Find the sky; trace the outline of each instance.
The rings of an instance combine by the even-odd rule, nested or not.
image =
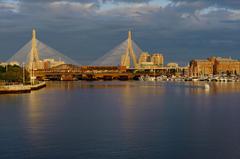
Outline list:
[[[88,64],[102,56],[127,38],[128,29],[132,29],[134,41],[141,47],[141,49],[150,53],[162,53],[167,63],[174,61],[183,65],[188,63],[191,59],[200,58],[205,58],[211,56],[219,56],[230,57],[239,59],[240,51],[240,0],[0,0],[0,61],[5,61],[18,51],[21,47],[31,39],[31,32],[32,28],[36,28],[37,32],[37,38],[60,52],[77,61],[81,64]]]

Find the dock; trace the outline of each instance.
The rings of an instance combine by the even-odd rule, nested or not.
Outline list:
[[[46,82],[41,82],[41,83],[33,85],[29,85],[32,91],[33,90],[38,90],[42,88],[46,87]]]
[[[4,85],[0,86],[0,94],[14,94],[27,93],[31,93],[31,91],[36,90],[38,90],[42,88],[46,87],[46,83],[45,82],[41,82],[41,83],[33,85],[22,85],[24,84],[16,85]]]

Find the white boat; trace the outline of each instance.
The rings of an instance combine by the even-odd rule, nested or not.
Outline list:
[[[199,79],[194,77],[193,79],[192,77],[192,81],[195,82],[199,80]]]
[[[205,84],[204,86],[205,90],[210,90],[210,85],[206,83]]]
[[[144,81],[144,76],[140,76],[138,79],[141,81]]]
[[[225,77],[220,77],[219,80],[221,82],[227,82],[227,78]]]
[[[156,79],[157,78],[153,77],[147,75],[145,76],[140,76],[139,79],[141,81],[156,81]]]
[[[163,76],[159,76],[155,78],[157,82],[158,81],[167,81],[168,80],[167,76],[161,75]]]

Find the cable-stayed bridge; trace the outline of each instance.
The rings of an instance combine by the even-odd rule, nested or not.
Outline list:
[[[16,61],[20,64],[24,63],[29,65],[28,66],[32,68],[32,64],[33,62],[37,62],[41,60],[48,59],[52,59],[56,61],[62,61],[67,64],[70,64],[79,65],[77,62],[68,57],[63,54],[52,48],[40,41],[36,38],[36,32],[34,28],[32,34],[32,39],[23,46],[20,50],[9,59],[8,59],[7,63],[8,62]]]
[[[33,30],[32,35],[32,39],[25,45],[12,57],[7,62],[17,61],[19,64],[24,63],[26,64],[26,67],[30,73],[31,79],[39,78],[42,79],[71,79],[75,77],[79,78],[85,76],[86,79],[128,79],[133,78],[140,75],[134,74],[126,71],[128,68],[139,69],[138,61],[137,60],[142,52],[140,48],[132,39],[132,34],[130,30],[128,33],[128,38],[119,45],[94,62],[93,62],[91,66],[81,66],[80,68],[78,63],[59,52],[43,43],[37,39],[35,30]],[[169,68],[163,68],[163,67],[158,69],[166,72]],[[49,63],[51,64],[49,68]]]
[[[130,30],[128,33],[128,38],[116,47],[115,48],[111,50],[103,56],[92,63],[92,65],[97,66],[120,66],[133,67],[137,67],[138,63],[137,60],[142,52],[141,48],[132,40],[132,34]]]
[[[29,69],[39,69],[38,66],[39,66],[39,62],[48,59],[52,59],[55,61],[61,61],[65,63],[65,64],[80,65],[75,61],[73,60],[61,53],[45,44],[37,39],[36,32],[34,28],[32,34],[32,39],[27,43],[15,54],[6,62],[17,62],[20,64],[25,63]],[[128,36],[128,38],[120,44],[98,59],[91,64],[93,66],[125,66],[129,68],[130,67],[137,67],[137,60],[142,52],[141,48],[132,40],[132,35],[131,31],[129,31]]]

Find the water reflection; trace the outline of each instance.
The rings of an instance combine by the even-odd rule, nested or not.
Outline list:
[[[2,145],[4,145],[4,153],[0,148],[0,159],[2,154],[11,155],[17,154],[13,158],[25,158],[27,153],[31,158],[70,158],[99,158],[100,154],[104,158],[187,158],[226,158],[239,158],[236,154],[240,141],[239,135],[240,131],[239,106],[239,99],[240,87],[239,83],[210,83],[210,91],[204,90],[204,83],[200,83],[143,82],[128,81],[124,82],[114,81],[103,82],[105,81],[92,82],[80,81],[78,82],[47,82],[47,88],[27,94],[11,95],[0,95],[0,140]],[[221,152],[221,155],[215,155]]]
[[[49,100],[48,99],[44,99],[43,94],[42,94],[44,90],[39,91],[41,92],[32,92],[27,98],[25,102],[25,106],[26,112],[25,110],[24,114],[26,117],[25,121],[24,119],[25,124],[25,128],[26,134],[28,140],[33,146],[38,144],[41,145],[45,142],[46,142],[46,138],[45,133],[46,125],[43,124],[45,123],[43,122],[48,121],[50,124],[52,119],[50,119],[48,115],[43,109],[45,109],[45,107],[43,107],[49,103],[45,103]]]
[[[146,82],[128,81],[124,82],[114,81],[95,81],[91,82],[83,81],[76,81],[74,82],[48,82],[48,90],[68,90],[88,88],[100,89],[117,88],[124,88],[141,87],[142,89],[141,91],[147,91],[151,92],[155,91],[155,93],[165,93],[158,90],[164,91],[165,90],[161,88],[175,88],[175,92],[182,93],[182,89],[186,95],[193,94],[206,94],[227,93],[233,93],[240,92],[240,83],[226,83],[214,82],[210,83],[204,82]],[[205,89],[204,85],[206,84],[206,83],[210,85],[210,90]]]
[[[122,88],[122,90],[119,97],[121,102],[121,123],[120,121],[121,128],[124,138],[124,143],[130,147],[137,147],[137,149],[141,149],[144,147],[142,142],[147,138],[141,134],[146,134],[151,135],[156,128],[150,126],[153,124],[148,121],[156,121],[156,116],[154,115],[160,116],[164,111],[165,96],[166,90],[165,86],[161,83],[141,82],[134,82],[134,87],[132,83],[130,84],[126,84],[126,87]],[[143,133],[143,127],[147,128]],[[161,126],[161,121],[157,120]],[[156,102],[158,106],[156,108]],[[156,111],[151,112],[155,109]],[[146,123],[146,118],[148,119]]]

